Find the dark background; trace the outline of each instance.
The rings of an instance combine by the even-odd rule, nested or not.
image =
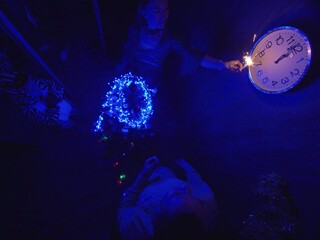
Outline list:
[[[242,59],[243,51],[251,51],[253,35],[260,36],[274,27],[289,25],[300,29],[306,33],[310,40],[312,48],[312,64],[306,76],[294,89],[282,94],[270,95],[258,91],[249,81],[247,69],[237,74],[200,69],[193,75],[178,78],[175,67],[168,68],[166,74],[174,80],[168,86],[168,97],[172,102],[171,108],[177,113],[176,140],[180,147],[180,153],[197,168],[216,194],[225,230],[225,239],[237,239],[243,227],[242,220],[259,209],[258,198],[252,191],[252,185],[256,183],[261,175],[272,173],[280,174],[287,180],[290,194],[297,208],[299,216],[298,231],[293,239],[311,240],[320,238],[320,192],[320,112],[319,35],[320,11],[317,1],[281,1],[233,0],[229,1],[191,0],[172,0],[169,25],[175,34],[193,46],[223,60]],[[126,39],[128,26],[135,16],[137,1],[122,0],[98,1],[105,40],[102,45],[92,0],[73,1],[23,1],[28,5],[39,26],[33,26],[28,20],[21,0],[6,0],[0,2],[0,8],[65,86],[67,97],[73,101],[78,110],[77,121],[81,127],[75,130],[58,130],[31,125],[15,108],[1,96],[0,108],[1,114],[0,134],[1,160],[1,239],[116,239],[114,216],[121,192],[134,177],[144,162],[143,154],[130,158],[123,162],[122,171],[127,174],[127,182],[120,187],[116,182],[120,170],[113,167],[114,161],[107,156],[104,144],[97,144],[97,137],[90,130],[98,115],[103,95],[107,89],[107,83],[113,79],[116,65],[120,60],[122,46]],[[1,44],[7,47],[7,54],[16,70],[24,70],[37,77],[52,78],[26,52],[3,31],[0,31]],[[67,46],[69,50],[68,58],[62,61],[59,54]],[[177,154],[168,145],[167,157],[173,157]],[[45,50],[44,46],[51,46]]]

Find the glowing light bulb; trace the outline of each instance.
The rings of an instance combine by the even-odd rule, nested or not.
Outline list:
[[[119,162],[115,162],[113,165],[114,167],[118,167],[119,166]]]

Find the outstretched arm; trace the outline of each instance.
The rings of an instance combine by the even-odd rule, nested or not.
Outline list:
[[[238,60],[235,60],[223,62],[223,61],[212,58],[210,55],[206,54],[203,59],[201,63],[201,66],[206,68],[218,70],[223,71],[221,70],[226,70],[237,73],[237,72],[241,72],[243,68],[243,64]]]

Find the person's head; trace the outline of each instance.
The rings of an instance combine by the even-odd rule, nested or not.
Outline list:
[[[196,198],[192,194],[190,186],[184,185],[173,190],[168,193],[162,202],[157,220],[155,222],[155,239],[202,239],[205,235],[204,226],[205,212],[201,202]]]
[[[164,29],[166,25],[169,15],[169,9],[168,0],[142,0],[139,5],[139,13],[140,15],[147,25],[149,29],[154,30]]]

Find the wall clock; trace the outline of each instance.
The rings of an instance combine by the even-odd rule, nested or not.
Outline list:
[[[306,35],[300,30],[296,28],[287,26],[282,26],[271,30],[258,39],[250,53],[251,64],[248,65],[249,73],[249,78],[252,84],[258,89],[266,93],[281,93],[287,91],[292,88],[302,80],[308,69],[311,62],[311,49],[309,41]]]

